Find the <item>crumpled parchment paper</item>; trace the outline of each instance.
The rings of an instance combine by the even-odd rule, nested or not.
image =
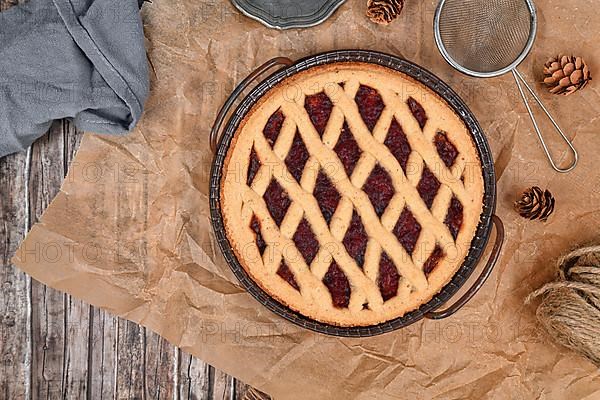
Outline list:
[[[566,98],[548,95],[541,86],[541,67],[547,57],[562,51],[584,56],[593,69],[600,64],[600,50],[597,45],[600,17],[592,0],[538,1],[539,33],[532,52],[519,69],[535,85],[580,152],[580,164],[571,174],[561,175],[550,169],[510,75],[480,81],[455,72],[444,62],[433,44],[432,26],[436,1],[408,1],[401,17],[387,28],[371,24],[364,15],[364,0],[348,1],[324,24],[307,30],[274,31],[240,15],[227,1],[157,0],[144,9],[145,28],[155,74],[144,117],[134,133],[122,138],[86,134],[60,193],[23,243],[14,261],[20,268],[46,284],[150,328],[181,348],[279,399],[477,399],[591,399],[600,397],[600,374],[590,362],[554,344],[536,325],[533,306],[522,305],[526,294],[552,278],[551,260],[567,249],[597,239],[600,216],[600,178],[597,155],[600,150],[600,94],[594,81],[581,92]],[[497,213],[506,225],[506,245],[495,271],[481,291],[456,315],[445,321],[422,321],[393,333],[366,339],[342,339],[315,334],[297,327],[272,314],[240,288],[214,242],[209,219],[208,183],[212,158],[207,135],[218,110],[234,86],[257,66],[276,55],[297,58],[318,52],[343,48],[373,49],[401,55],[433,71],[452,86],[470,106],[486,132],[495,157],[498,182]],[[546,224],[522,220],[512,209],[512,203],[522,189],[532,185],[550,188],[557,200],[556,211]],[[549,142],[558,157],[566,156],[566,149],[544,122]]]

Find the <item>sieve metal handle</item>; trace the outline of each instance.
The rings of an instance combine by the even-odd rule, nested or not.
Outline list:
[[[233,105],[236,100],[249,85],[261,75],[270,69],[276,66],[284,66],[284,68],[291,66],[294,62],[290,59],[286,57],[276,57],[266,62],[257,68],[242,81],[233,91],[220,110],[212,127],[209,138],[210,142],[210,146],[213,153],[216,151],[217,145],[222,124]]]
[[[455,313],[463,307],[480,289],[490,275],[495,266],[500,254],[504,240],[504,227],[500,218],[496,215],[492,215],[492,220],[496,229],[496,238],[490,255],[487,262],[482,271],[470,288],[454,303],[446,309],[442,311],[429,312],[425,314],[425,318],[436,320],[447,318]]]
[[[565,173],[574,169],[578,161],[578,154],[571,142],[546,108],[540,99],[518,71],[515,67],[512,72],[521,96],[524,102],[536,133],[542,145],[544,151],[554,170],[561,173]],[[543,137],[524,91],[522,87],[521,82],[524,85],[535,101],[543,111],[551,122],[557,131],[570,148],[573,154],[573,162],[565,168],[558,167],[551,155]]]

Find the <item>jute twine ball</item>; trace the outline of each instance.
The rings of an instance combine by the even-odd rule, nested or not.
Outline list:
[[[538,320],[552,338],[557,342],[583,355],[600,367],[600,246],[590,246],[575,250],[559,259],[557,265],[559,275],[557,280],[547,284],[530,294],[524,302],[528,303],[537,296],[542,296],[541,302],[537,308],[536,315]]]

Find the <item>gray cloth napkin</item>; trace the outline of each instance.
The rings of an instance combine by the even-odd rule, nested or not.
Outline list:
[[[143,30],[137,0],[31,0],[0,13],[0,157],[25,149],[37,138],[45,133],[54,119],[71,118],[79,129],[100,133],[123,133],[132,129],[140,118],[149,89],[148,66],[144,44]]]

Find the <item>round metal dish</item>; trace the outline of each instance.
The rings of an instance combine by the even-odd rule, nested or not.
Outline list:
[[[260,83],[245,97],[232,114],[224,129],[216,150],[211,172],[210,189],[211,220],[216,237],[225,258],[242,285],[261,303],[273,312],[294,323],[310,330],[332,335],[350,337],[362,337],[378,335],[404,327],[423,318],[440,319],[451,315],[466,303],[483,284],[490,273],[498,257],[503,238],[502,222],[494,214],[496,199],[496,185],[493,159],[482,129],[467,106],[451,88],[430,72],[411,62],[390,55],[372,51],[352,50],[339,50],[304,58],[274,73]],[[345,61],[364,62],[385,66],[402,72],[421,82],[442,97],[455,111],[462,118],[472,135],[483,167],[484,189],[484,204],[479,225],[465,261],[449,283],[433,298],[418,309],[403,316],[378,325],[355,327],[340,327],[322,323],[306,317],[288,308],[272,298],[259,287],[248,275],[237,259],[230,245],[225,232],[220,207],[220,186],[223,164],[229,148],[231,140],[243,118],[260,97],[281,81],[301,71],[320,65]],[[445,311],[433,312],[449,300],[466,281],[476,267],[490,236],[492,223],[496,225],[496,241],[490,257],[483,271],[470,289],[457,301]],[[211,136],[215,137],[225,116],[226,111],[233,102],[231,97],[219,115]],[[278,58],[262,66],[256,72],[264,71],[265,67],[281,64],[289,65],[289,59]],[[258,73],[253,73],[233,92],[236,97],[241,91]]]
[[[302,28],[314,26],[319,24],[326,20],[346,0],[307,0],[303,1],[285,0],[231,0],[235,7],[245,15],[262,23],[270,28],[281,29]]]

